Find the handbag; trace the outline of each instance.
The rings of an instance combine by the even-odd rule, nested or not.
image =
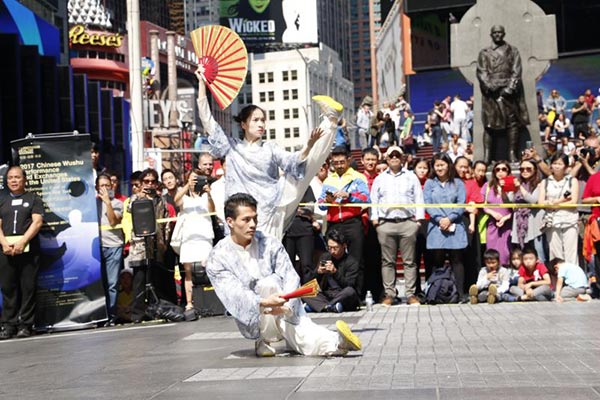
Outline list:
[[[403,139],[403,145],[406,146],[410,146],[414,145],[414,137],[411,135],[409,135]]]
[[[183,225],[185,221],[185,213],[180,213],[177,219],[171,238],[170,245],[174,252],[179,255],[180,253],[182,243],[183,239]]]

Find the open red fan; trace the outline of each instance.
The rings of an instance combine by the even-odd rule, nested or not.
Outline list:
[[[302,286],[293,292],[282,295],[281,297],[288,300],[292,298],[303,297],[315,297],[319,293],[320,289],[319,285],[316,279],[313,279]]]
[[[235,98],[244,83],[247,72],[248,56],[244,43],[236,33],[230,29],[222,26],[210,25],[195,30],[190,33],[195,52],[199,59],[199,65],[204,67],[204,76],[210,90],[221,109],[227,108]]]

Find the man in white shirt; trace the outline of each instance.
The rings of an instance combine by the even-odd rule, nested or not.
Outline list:
[[[463,140],[470,142],[471,140],[467,125],[467,114],[469,110],[467,103],[461,100],[460,95],[456,94],[454,99],[450,106],[450,110],[452,113],[452,133],[458,133]]]
[[[373,225],[376,229],[382,255],[382,276],[385,296],[382,302],[385,305],[392,305],[396,296],[396,263],[398,248],[401,251],[406,282],[407,303],[410,305],[419,304],[416,291],[420,260],[415,260],[417,233],[420,227],[420,221],[424,219],[424,209],[409,207],[396,208],[375,207],[371,208],[371,218]],[[423,192],[417,176],[411,171],[402,170],[402,166],[406,159],[398,146],[391,146],[386,153],[389,168],[375,178],[371,191],[371,200],[373,204],[423,204]]]
[[[218,296],[225,307],[235,319],[239,329],[244,337],[255,340],[256,356],[274,356],[279,350],[271,344],[283,340],[287,348],[304,355],[317,356],[327,356],[344,355],[349,351],[361,350],[361,341],[341,319],[336,322],[337,333],[314,323],[307,315],[299,298],[287,299],[283,298],[284,294],[292,292],[300,286],[300,279],[293,267],[288,255],[280,241],[274,237],[264,235],[256,230],[257,222],[257,201],[251,196],[244,193],[237,193],[229,197],[225,204],[225,218],[232,234],[220,241],[214,248],[209,257],[206,268],[208,276]]]

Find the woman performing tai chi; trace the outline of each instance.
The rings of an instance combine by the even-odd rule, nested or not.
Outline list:
[[[225,177],[225,199],[235,193],[243,192],[253,196],[258,200],[259,213],[258,230],[282,240],[284,229],[292,220],[296,213],[296,209],[310,182],[328,156],[334,140],[338,119],[344,107],[328,96],[314,96],[313,100],[319,105],[322,111],[323,119],[319,127],[312,131],[305,146],[300,151],[292,153],[285,151],[272,142],[263,142],[262,137],[265,132],[266,112],[256,105],[246,106],[235,119],[240,125],[243,131],[243,138],[237,138],[227,135],[214,119],[209,108],[203,74],[203,67],[199,67],[195,73],[199,80],[198,103],[199,115],[203,126],[208,135],[211,152],[215,157],[226,157],[228,168]]]

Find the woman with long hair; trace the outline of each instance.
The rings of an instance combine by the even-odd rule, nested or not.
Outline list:
[[[225,178],[225,198],[239,192],[252,195],[258,201],[258,230],[281,239],[285,227],[289,225],[296,213],[297,206],[310,183],[310,178],[315,175],[328,156],[334,139],[338,120],[343,106],[327,96],[316,96],[312,99],[321,107],[323,118],[321,125],[310,133],[308,140],[301,150],[293,153],[283,150],[272,141],[264,142],[262,138],[266,131],[266,112],[256,105],[245,106],[234,120],[239,123],[243,133],[242,137],[238,138],[227,135],[214,119],[209,108],[203,74],[203,67],[199,67],[195,74],[199,80],[198,106],[200,119],[205,130],[208,134],[208,139],[213,157],[226,158],[228,169]]]
[[[500,253],[500,265],[508,265],[510,258],[510,241],[512,226],[512,211],[507,208],[498,208],[486,207],[482,209],[489,217],[487,224],[486,241],[486,249],[495,249]],[[514,190],[513,177],[511,173],[510,165],[508,161],[503,160],[497,162],[493,165],[491,177],[490,181],[483,185],[481,192],[484,202],[488,204],[501,204],[511,202]]]
[[[544,247],[544,237],[541,230],[543,226],[543,218],[545,214],[545,210],[538,208],[516,208],[513,212],[513,222],[511,235],[512,239],[512,243],[522,249],[526,246],[533,246],[536,250],[538,254],[538,258],[544,263],[548,261]],[[515,190],[513,202],[519,204],[533,204],[537,203],[539,196],[539,186],[541,179],[540,171],[536,162],[530,159],[521,161],[519,169],[520,171],[520,177],[514,181],[516,190]]]
[[[427,232],[427,249],[431,251],[432,262],[435,268],[439,268],[445,265],[445,261],[449,260],[454,273],[461,303],[465,301],[464,281],[463,251],[467,245],[467,237],[463,219],[464,208],[460,207],[452,208],[435,207],[435,204],[465,204],[466,198],[466,191],[463,182],[458,178],[453,164],[449,156],[443,153],[438,153],[431,158],[433,168],[424,187],[424,195],[425,203],[432,205],[425,209],[430,216]]]
[[[186,184],[174,198],[181,211],[178,218],[183,218],[180,260],[185,269],[184,286],[187,303],[185,309],[189,310],[193,309],[192,294],[193,285],[192,278],[192,264],[197,263],[205,266],[210,252],[213,246],[214,233],[211,218],[208,214],[215,212],[215,206],[211,194],[211,189],[205,177],[200,170],[194,169],[186,174]]]
[[[415,260],[420,270],[421,260],[422,258],[425,266],[425,279],[428,279],[432,272],[432,265],[431,258],[426,250],[427,229],[430,216],[425,212],[425,219],[421,224],[420,228],[417,234],[417,238],[415,254]],[[412,170],[418,178],[422,188],[424,187],[430,173],[430,162],[425,158],[417,158],[412,161],[409,166],[409,170]],[[421,293],[421,281],[419,277],[417,281],[417,293]]]
[[[549,259],[560,258],[569,263],[578,264],[578,222],[579,216],[576,208],[561,208],[556,206],[571,204],[576,204],[579,192],[579,184],[577,179],[571,177],[566,171],[570,161],[565,154],[556,153],[551,159],[551,175],[542,181],[539,187],[539,193],[538,204],[545,205],[546,215],[544,219],[544,229],[549,248]]]

